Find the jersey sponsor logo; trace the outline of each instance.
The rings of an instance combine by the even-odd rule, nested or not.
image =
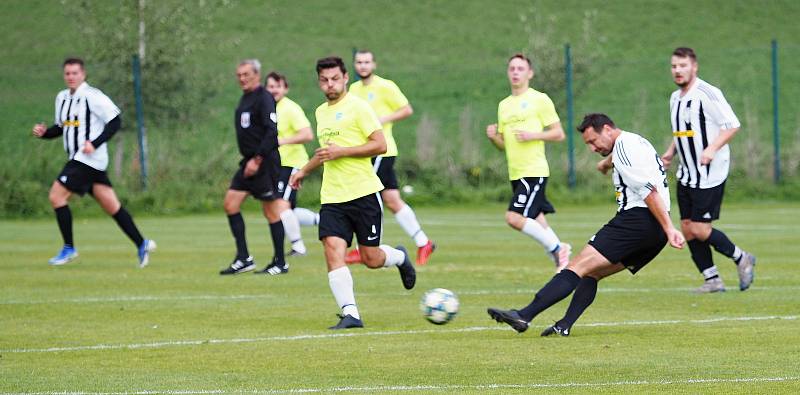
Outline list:
[[[71,127],[69,126],[75,127],[79,127],[80,125],[80,121],[78,120],[65,120],[63,123],[63,127]]]
[[[270,113],[269,117],[272,122],[277,123],[277,114],[275,112],[271,112],[273,113]]]
[[[675,131],[673,132],[673,136],[678,137],[693,137],[695,134],[696,133],[692,130],[686,130],[684,131]]]
[[[324,128],[320,133],[322,139],[326,140],[326,141],[333,137],[339,136],[341,132],[337,130],[333,130],[329,128]]]
[[[250,112],[242,112],[240,118],[240,124],[242,128],[249,128],[249,127],[251,123],[251,116]]]

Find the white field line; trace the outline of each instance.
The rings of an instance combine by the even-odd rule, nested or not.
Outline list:
[[[124,392],[85,392],[81,391],[5,393],[0,393],[0,395],[153,395],[157,394],[178,395],[187,395],[236,394],[285,394],[371,392],[385,391],[400,392],[472,390],[501,391],[507,389],[537,389],[560,388],[613,387],[638,386],[659,386],[698,385],[732,383],[748,383],[787,382],[800,381],[800,377],[752,377],[748,378],[707,378],[664,380],[646,380],[603,382],[596,383],[584,382],[550,383],[506,384],[495,383],[489,384],[461,385],[457,384],[422,385],[392,386],[356,386],[317,388],[278,389],[228,390],[191,390],[187,389],[167,390],[144,390]]]
[[[277,298],[281,296],[274,294],[252,294],[248,295],[194,295],[172,296],[145,295],[131,296],[84,297],[42,300],[0,300],[0,305],[27,305],[72,303],[76,304],[99,303],[134,302],[186,301],[203,300],[248,300]],[[616,288],[599,288],[598,293],[644,293],[689,292],[695,288],[689,287],[664,287],[636,288],[618,287]],[[455,290],[457,295],[497,295],[534,294],[538,289],[516,288],[518,289],[510,289],[460,290]],[[753,286],[749,290],[762,291],[783,291],[800,290],[800,286]],[[360,296],[376,296],[407,295],[407,292],[383,292],[378,294],[361,291]]]
[[[491,331],[513,331],[503,324],[489,327],[473,327],[445,329],[410,330],[359,332],[312,334],[247,338],[188,340],[180,340],[146,343],[116,344],[104,344],[81,346],[41,348],[24,348],[0,350],[0,354],[5,353],[39,353],[128,349],[146,349],[176,346],[195,346],[207,344],[225,344],[267,342],[280,342],[325,339],[341,338],[431,334],[460,333]],[[618,322],[601,322],[580,324],[580,326],[588,327],[641,326],[687,324],[700,325],[724,322],[778,320],[795,320],[799,317],[795,315],[780,316],[779,315],[765,316],[721,317],[693,320],[624,321]]]
[[[503,228],[507,230],[508,226],[500,215],[497,220],[468,220],[464,219],[438,220],[423,221],[421,225],[430,226],[455,227],[462,228],[466,226],[486,228]],[[727,223],[719,225],[721,229],[732,229],[758,232],[763,231],[796,231],[798,227],[793,224],[769,224],[765,225],[755,224],[748,224]],[[553,225],[554,229],[561,228],[577,229],[590,228],[600,229],[615,213],[610,211],[608,218],[605,217],[597,222],[575,222],[569,221]]]

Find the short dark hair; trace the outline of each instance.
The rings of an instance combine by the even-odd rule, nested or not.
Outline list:
[[[513,59],[521,59],[527,62],[527,63],[532,70],[532,67],[533,69],[531,60],[528,57],[521,53],[516,53],[510,57],[506,63],[510,63]]]
[[[692,61],[696,62],[697,60],[696,54],[692,48],[684,47],[678,47],[673,51],[672,55],[675,56],[683,58],[689,57],[688,58],[692,59]]]
[[[80,58],[74,57],[70,57],[65,59],[62,65],[62,68],[66,66],[67,65],[72,65],[76,64],[80,66],[82,70],[83,68],[84,70],[84,61]]]
[[[343,74],[347,73],[345,65],[341,57],[335,56],[332,56],[324,58],[318,60],[316,66],[316,70],[318,74],[324,69],[336,68],[337,66],[341,70]]]
[[[368,54],[372,55],[372,60],[375,61],[375,56],[373,52],[371,50],[367,49],[359,49],[354,53],[354,57],[355,59],[355,55],[364,54]]]
[[[584,133],[584,131],[590,127],[592,127],[596,133],[600,133],[604,125],[608,125],[611,127],[617,127],[614,123],[606,114],[600,113],[591,113],[585,115],[583,120],[577,129],[580,133]]]
[[[284,75],[279,73],[276,71],[271,71],[271,72],[267,74],[265,81],[265,85],[267,80],[271,78],[277,82],[282,82],[288,89],[289,85],[288,81]]]

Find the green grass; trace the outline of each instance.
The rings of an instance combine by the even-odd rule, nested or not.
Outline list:
[[[143,232],[160,243],[149,268],[136,269],[134,249],[111,220],[92,210],[75,212],[75,234],[81,257],[62,268],[45,264],[61,243],[53,220],[0,221],[0,394],[72,392],[233,393],[285,393],[299,389],[364,393],[630,393],[797,393],[800,388],[800,336],[798,332],[798,274],[795,261],[800,252],[795,221],[799,204],[727,205],[717,226],[759,258],[754,286],[744,293],[738,291],[734,264],[714,254],[730,292],[696,296],[689,291],[701,281],[686,251],[667,250],[635,277],[625,272],[603,281],[596,301],[577,324],[569,338],[539,338],[538,331],[564,313],[566,300],[540,315],[526,334],[518,335],[487,319],[486,306],[518,307],[527,303],[536,289],[552,276],[552,264],[534,242],[509,229],[503,222],[503,205],[417,210],[428,234],[440,245],[430,264],[420,268],[417,288],[404,292],[395,270],[370,270],[352,267],[359,307],[367,328],[332,337],[326,327],[335,323],[337,308],[329,290],[316,229],[303,228],[310,254],[292,261],[289,275],[278,277],[244,275],[223,278],[216,273],[232,256],[233,243],[223,214],[166,218],[136,217]],[[612,205],[575,207],[563,206],[549,220],[562,238],[577,248],[614,213]],[[427,324],[416,306],[423,291],[437,287],[452,289],[463,303],[456,319],[445,327]],[[252,210],[246,216],[251,251],[261,266],[271,254],[266,222]],[[408,245],[409,241],[389,215],[383,240]]]
[[[800,25],[795,22],[800,2],[785,0],[763,2],[723,0],[703,1],[678,0],[493,2],[470,0],[454,2],[331,1],[229,1],[214,14],[200,49],[189,57],[193,72],[183,76],[189,85],[210,89],[208,104],[197,118],[177,126],[163,120],[148,120],[151,183],[148,192],[140,192],[133,108],[122,108],[126,131],[112,140],[112,153],[121,147],[122,161],[111,166],[112,180],[132,206],[163,213],[212,210],[239,158],[232,132],[231,113],[240,94],[232,73],[238,59],[260,57],[266,69],[282,70],[291,79],[291,95],[310,115],[323,98],[318,89],[313,66],[316,59],[333,53],[348,58],[354,46],[374,49],[379,63],[378,73],[396,81],[412,102],[416,115],[394,127],[401,153],[398,163],[402,180],[434,187],[444,182],[422,170],[448,171],[443,190],[418,202],[468,200],[467,196],[444,192],[470,185],[488,196],[492,188],[506,185],[504,158],[484,138],[485,125],[495,121],[497,102],[509,93],[503,66],[509,54],[518,51],[532,52],[531,40],[543,40],[547,43],[532,55],[537,64],[558,64],[563,56],[563,44],[572,43],[575,62],[603,53],[575,78],[575,122],[586,112],[606,111],[622,128],[644,134],[661,150],[669,139],[667,100],[674,86],[669,76],[669,53],[679,44],[695,47],[700,57],[700,76],[722,88],[744,126],[732,143],[732,185],[747,186],[751,179],[769,179],[772,175],[770,40],[777,39],[780,46],[782,156],[786,179],[793,181],[782,188],[760,188],[759,194],[787,200],[797,199],[800,149],[800,119],[796,110],[800,76]],[[0,65],[0,140],[0,177],[8,187],[0,191],[0,216],[50,215],[46,200],[41,199],[65,158],[58,142],[37,142],[28,135],[33,122],[51,120],[54,94],[63,87],[58,66],[67,54],[87,57],[89,80],[116,98],[112,88],[91,78],[108,65],[92,63],[92,52],[80,35],[83,25],[70,19],[63,9],[83,6],[78,1],[12,0],[0,2],[0,21],[9,33],[0,36],[6,62]],[[576,139],[579,193],[589,195],[600,186],[593,175],[594,158]],[[547,147],[554,179],[566,180],[566,143]],[[564,80],[561,68],[541,72],[533,81],[535,87]],[[566,125],[565,93],[560,89],[545,89],[554,99]],[[435,147],[435,160],[419,159],[418,146]],[[477,166],[484,174],[477,182],[464,175]],[[314,203],[317,197],[309,194],[302,198]],[[752,192],[735,197],[747,201]]]

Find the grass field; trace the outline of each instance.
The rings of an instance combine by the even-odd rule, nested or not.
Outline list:
[[[534,242],[507,228],[502,219],[503,206],[417,210],[429,234],[440,246],[429,265],[418,269],[419,280],[414,291],[403,291],[396,270],[368,271],[362,267],[353,267],[356,292],[366,329],[335,333],[325,329],[336,322],[337,308],[329,290],[320,248],[313,229],[305,228],[310,255],[292,260],[290,275],[270,278],[248,274],[222,278],[216,273],[233,255],[233,243],[223,214],[167,218],[137,217],[143,231],[160,244],[147,269],[136,269],[134,249],[109,218],[76,211],[76,240],[81,256],[68,266],[50,267],[45,263],[61,244],[53,220],[0,221],[0,393],[144,393],[148,394],[273,393],[610,393],[797,393],[800,389],[799,280],[795,259],[800,253],[796,221],[800,204],[772,205],[727,205],[719,225],[732,239],[759,257],[754,286],[746,292],[738,292],[734,264],[714,254],[729,289],[725,294],[695,295],[689,291],[701,282],[687,251],[667,250],[636,277],[624,273],[602,282],[596,301],[567,338],[539,338],[538,331],[564,313],[566,300],[536,318],[530,331],[520,335],[488,319],[486,306],[518,307],[528,303],[536,288],[552,277],[552,265]],[[550,220],[562,238],[578,247],[613,214],[613,205],[591,207],[564,207]],[[422,292],[438,286],[456,291],[463,304],[454,322],[441,327],[426,323],[417,309]],[[246,216],[252,253],[262,266],[271,254],[265,221],[253,212]],[[387,221],[384,242],[410,244],[390,215]]]

